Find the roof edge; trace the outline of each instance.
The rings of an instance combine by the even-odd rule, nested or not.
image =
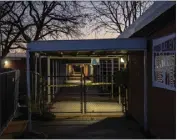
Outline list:
[[[162,2],[156,1],[158,2],[154,2],[154,4],[141,16],[131,25],[122,33],[117,37],[120,38],[128,38],[130,37],[135,33],[140,30],[154,20],[166,11],[176,4],[176,2],[172,1],[160,1]]]

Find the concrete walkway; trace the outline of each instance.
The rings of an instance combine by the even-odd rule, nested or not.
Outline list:
[[[105,118],[107,117],[93,118],[91,117],[87,118],[71,117],[73,118],[63,119],[59,119],[54,121],[48,122],[33,122],[33,130],[43,132],[48,135],[48,138],[53,139],[57,138],[58,139],[66,139],[64,138],[71,139],[97,139],[95,138],[104,139],[144,139],[145,137],[141,134],[139,126],[134,122],[130,120],[125,120],[127,119],[123,117],[119,117]]]
[[[122,112],[122,105],[118,104],[117,102],[105,101],[87,101],[86,104],[86,111],[89,112]],[[70,100],[66,101],[67,100],[63,101],[59,101],[55,102],[50,110],[52,112],[79,112],[81,111],[81,101],[71,101],[71,97],[70,96]],[[99,100],[101,100],[101,97],[99,97]],[[82,103],[83,105],[84,103],[84,102]]]
[[[109,94],[98,92],[98,89],[93,88],[93,89],[91,88],[88,90],[84,97],[83,98],[83,94],[82,97],[80,92],[79,94],[79,87],[74,87],[76,88],[64,88],[62,92],[55,97],[55,101],[53,105],[51,106],[50,110],[51,112],[60,113],[64,113],[70,112],[77,113],[81,112],[81,108],[83,108],[85,109],[87,113],[110,112],[108,113],[118,113],[122,112],[122,105],[117,102],[118,99],[116,97],[112,99]]]
[[[3,133],[0,137],[0,139],[12,139],[16,136],[18,136],[23,133],[26,128],[27,124],[28,121],[26,120],[14,120],[10,122],[7,127],[3,132]]]

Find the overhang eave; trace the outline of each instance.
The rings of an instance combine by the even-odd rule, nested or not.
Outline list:
[[[123,51],[121,50],[130,51],[142,51],[146,49],[146,39],[142,38],[133,38],[129,39],[108,39],[90,40],[62,40],[44,41],[40,41],[32,42],[27,45],[27,48],[29,52],[56,52],[79,51],[87,51],[91,52],[98,51]]]

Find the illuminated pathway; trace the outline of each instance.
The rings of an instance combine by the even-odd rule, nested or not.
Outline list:
[[[87,93],[85,95],[85,100],[81,102],[81,94],[77,91],[79,91],[79,87],[78,90],[76,87],[71,89],[66,88],[65,91],[56,97],[55,102],[52,107],[50,111],[55,113],[57,116],[62,114],[63,113],[69,113],[67,112],[77,113],[81,112],[81,106],[85,106],[85,112],[90,114],[91,113],[97,114],[104,113],[114,113],[114,114],[118,113],[122,113],[122,105],[118,103],[116,97],[115,99],[111,99],[110,94],[103,93],[99,93],[98,90],[94,89],[89,89]],[[76,92],[73,91],[75,90]]]

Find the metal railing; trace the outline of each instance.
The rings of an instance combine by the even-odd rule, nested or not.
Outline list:
[[[0,135],[2,134],[5,129],[15,116],[18,106],[19,87],[20,70],[12,70],[14,71],[9,71],[1,73],[0,74]]]

